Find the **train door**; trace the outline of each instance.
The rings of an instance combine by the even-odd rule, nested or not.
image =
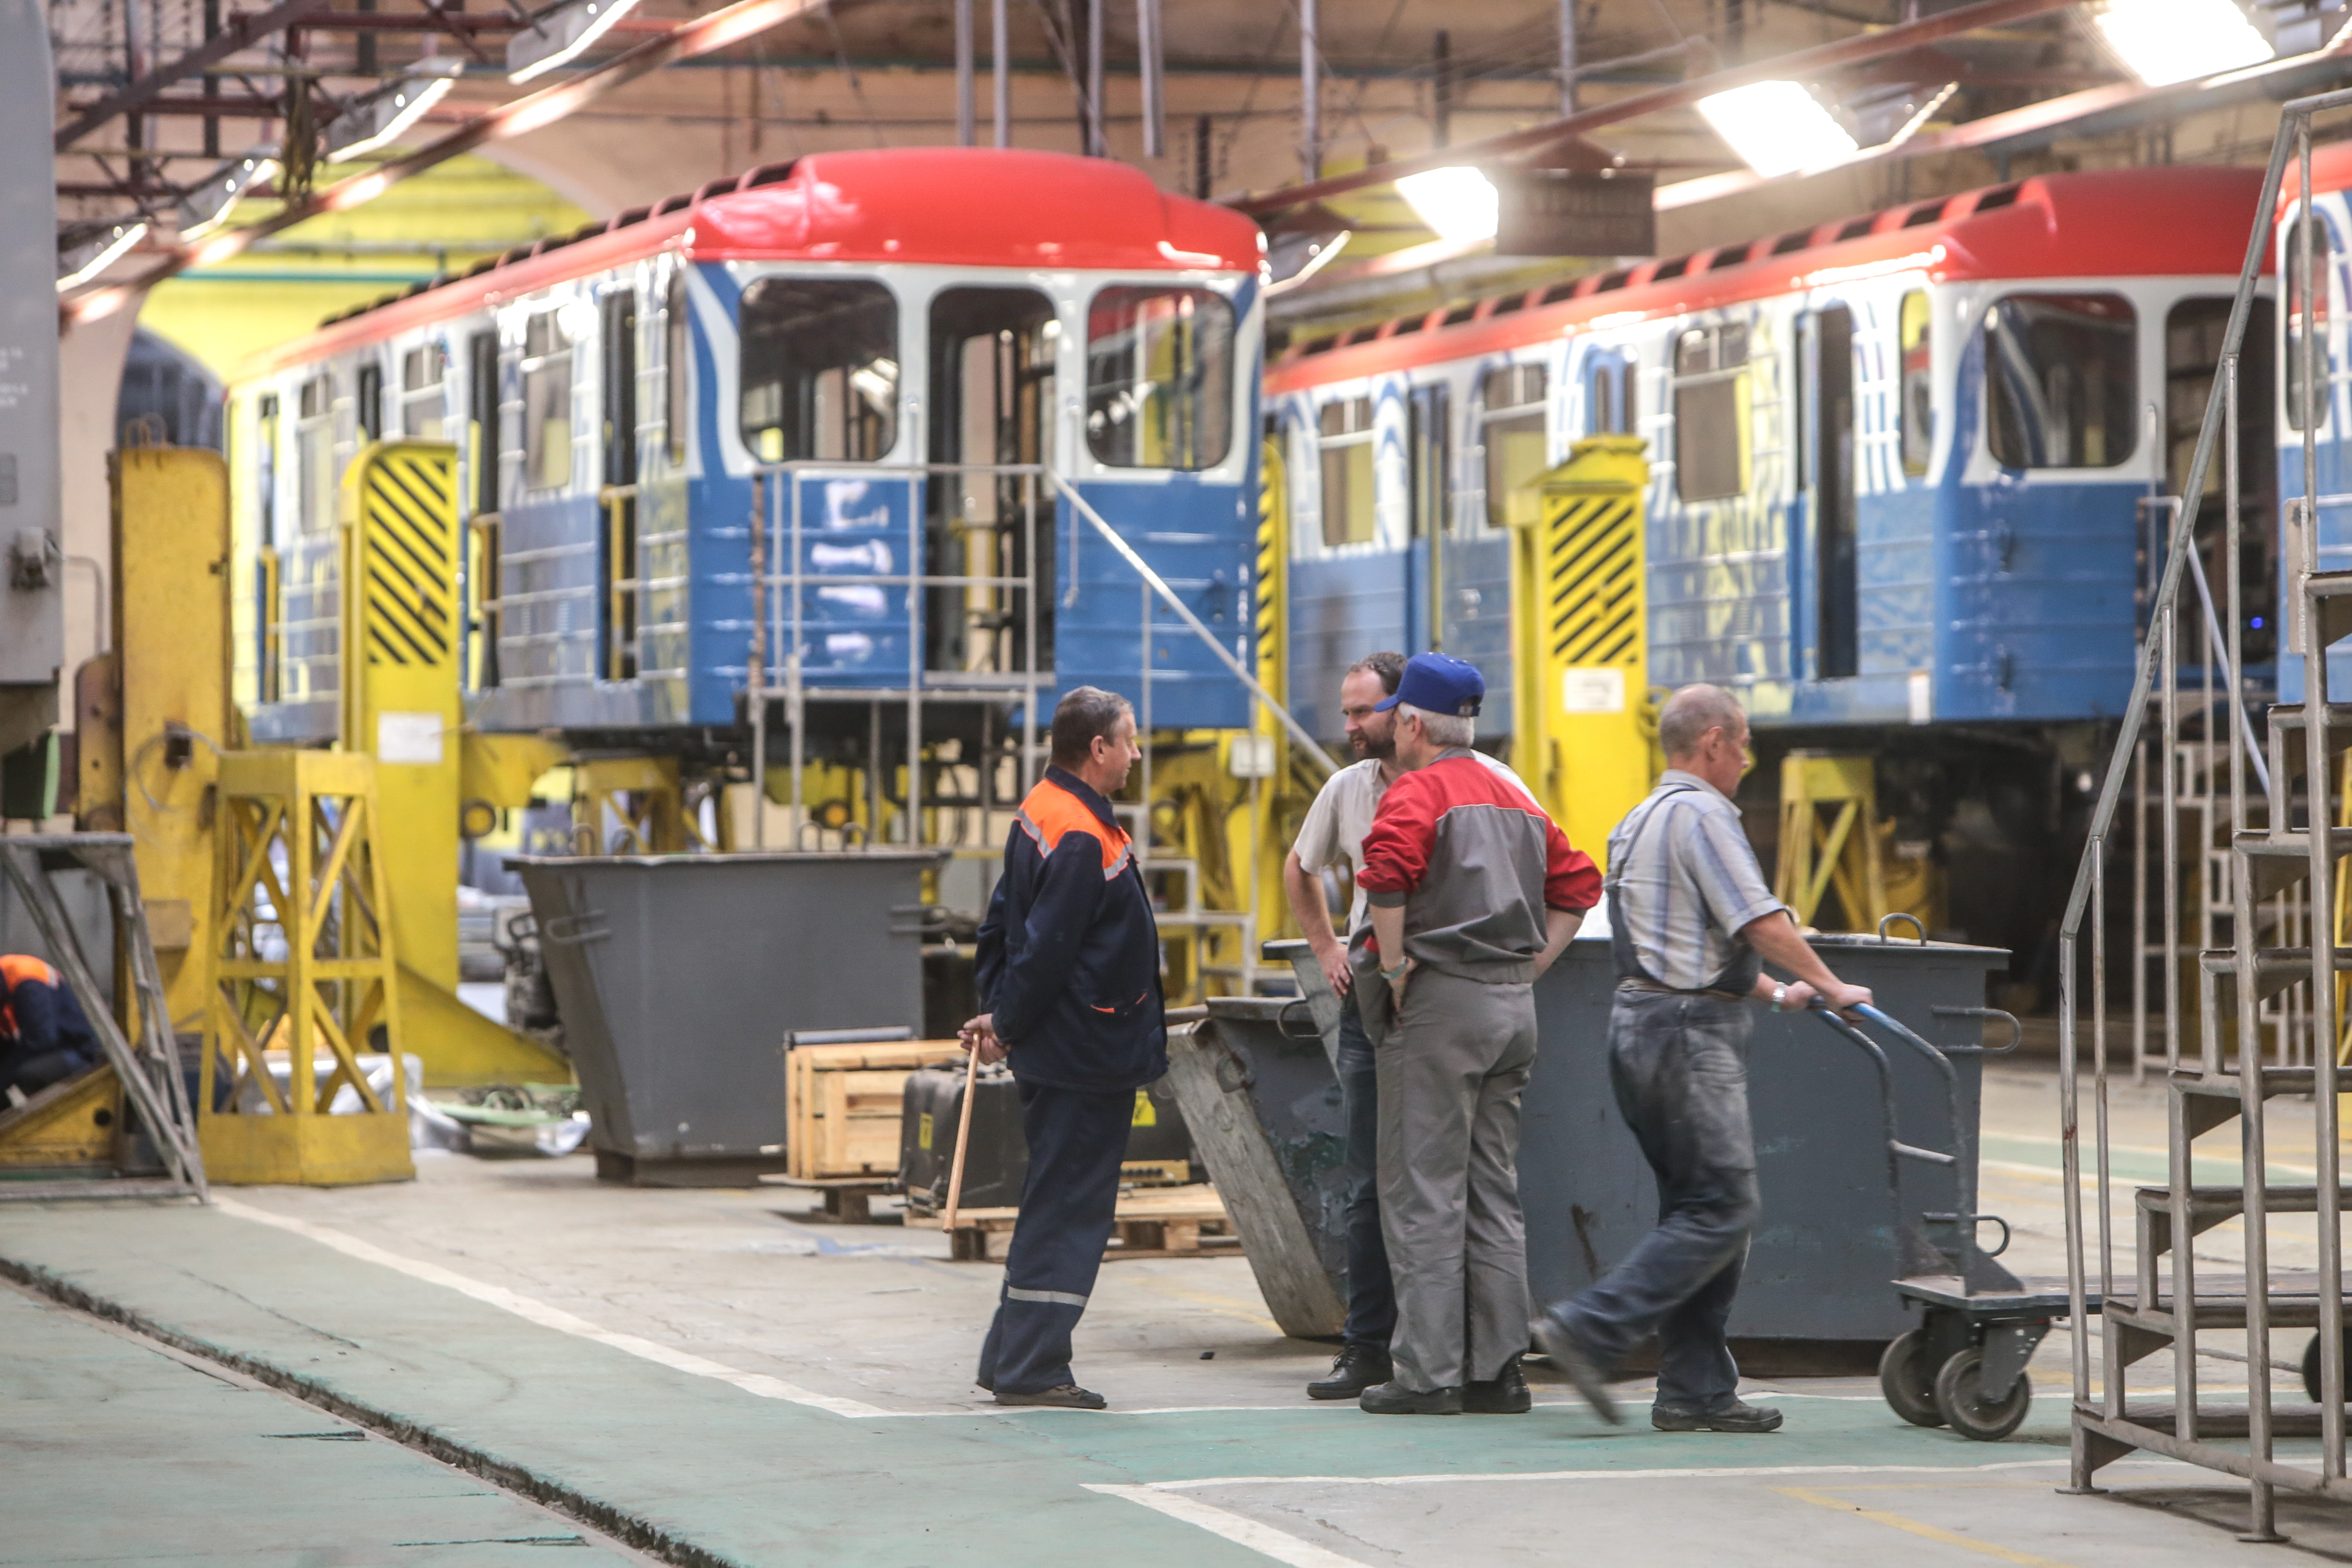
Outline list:
[[[601,446],[602,449],[601,525],[598,536],[599,595],[597,675],[601,679],[634,680],[638,668],[637,629],[639,600],[637,402],[637,316],[635,289],[625,287],[607,292],[601,300]]]
[[[1855,409],[1852,311],[1842,304],[1814,311],[1800,321],[1799,482],[1805,536],[1790,538],[1791,631],[1811,645],[1812,679],[1849,677],[1858,673],[1858,587],[1854,445]]]
[[[2165,493],[2182,495],[2213,380],[2217,373],[2232,299],[2225,294],[2186,297],[2172,304],[2165,319]],[[2243,609],[2242,658],[2249,668],[2270,665],[2276,657],[2277,559],[2274,530],[2266,524],[2276,504],[2277,467],[2269,461],[2244,461],[2239,465],[2241,602]],[[2273,302],[2257,297],[2251,305],[2239,363],[2238,418],[2242,452],[2265,453],[2274,448]],[[2219,447],[2208,468],[2198,516],[2197,552],[2217,606],[2227,592],[2223,492],[2228,467]]]
[[[1442,383],[1412,389],[1407,404],[1408,538],[1405,581],[1404,647],[1407,653],[1442,648],[1443,542],[1452,531],[1452,454],[1449,387]]]
[[[467,623],[473,647],[468,673],[473,689],[488,689],[500,685],[499,643],[503,630],[499,604],[503,590],[499,542],[501,488],[500,363],[497,331],[485,329],[467,339],[467,406],[464,446],[470,493]]]

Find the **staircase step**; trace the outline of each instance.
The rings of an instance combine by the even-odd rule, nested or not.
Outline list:
[[[2312,951],[2305,947],[2262,949],[2256,952],[2257,998],[2263,1001],[2276,995],[2298,981],[2311,978]],[[2217,949],[2201,952],[2199,959],[2205,973],[2220,977],[2232,977],[2238,973],[2235,951]],[[2352,948],[2339,947],[2334,950],[2336,973],[2352,973]]]
[[[2352,635],[2352,572],[2336,571],[2310,574],[2303,579],[2302,588],[2309,626],[2316,635],[2316,646],[2324,649]]]
[[[2233,848],[2243,857],[2252,880],[2253,900],[2258,904],[2309,879],[2310,839],[2306,830],[2284,828],[2274,830],[2247,829],[2233,835]],[[2352,828],[2337,827],[2329,829],[2328,842],[2334,859],[2352,855]]]

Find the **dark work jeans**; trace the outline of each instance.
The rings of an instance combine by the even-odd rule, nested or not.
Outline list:
[[[1613,1271],[1550,1312],[1603,1371],[1613,1370],[1633,1346],[1654,1331],[1661,1340],[1657,1404],[1690,1413],[1720,1411],[1735,1400],[1738,1374],[1725,1332],[1759,1208],[1746,1079],[1746,1047],[1751,1024],[1744,1004],[1700,994],[1619,991],[1610,1024],[1612,1084],[1618,1105],[1655,1174],[1660,1198],[1660,1223]]]
[[[1023,1081],[1019,1085],[1029,1162],[997,1311],[983,1342],[977,1376],[980,1385],[1001,1393],[1031,1394],[1072,1383],[1072,1337],[1093,1289],[1114,1223],[1120,1173],[1136,1102],[1132,1089],[1108,1093],[1046,1087]]]
[[[1349,1298],[1344,1333],[1346,1343],[1389,1350],[1398,1311],[1383,1236],[1377,1181],[1379,1109],[1375,1057],[1352,994],[1343,999],[1339,1026],[1338,1068],[1347,1123],[1345,1210],[1347,1267]]]

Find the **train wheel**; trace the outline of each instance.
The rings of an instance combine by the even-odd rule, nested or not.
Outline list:
[[[1914,1328],[1892,1341],[1882,1356],[1877,1374],[1887,1404],[1904,1421],[1931,1428],[1945,1424],[1935,1400],[1935,1378],[1927,1354],[1925,1330]]]
[[[1998,1442],[2009,1436],[2022,1422],[2032,1406],[2031,1380],[2021,1371],[2010,1391],[1997,1402],[1985,1398],[1980,1386],[1983,1355],[1980,1347],[1958,1352],[1944,1363],[1935,1381],[1934,1400],[1946,1423],[1964,1436],[1980,1442]]]

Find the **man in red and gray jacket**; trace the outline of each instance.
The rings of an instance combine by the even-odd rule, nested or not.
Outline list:
[[[1408,771],[1387,790],[1362,848],[1370,921],[1352,955],[1360,1006],[1378,1062],[1380,1203],[1399,1317],[1391,1342],[1392,1382],[1363,1391],[1360,1407],[1373,1414],[1525,1413],[1531,1404],[1518,1360],[1528,1344],[1525,1229],[1515,1182],[1519,1100],[1536,1054],[1533,982],[1559,957],[1601,895],[1601,875],[1517,782],[1487,769],[1469,749],[1485,683],[1473,665],[1442,654],[1420,654],[1408,663],[1397,690],[1378,708],[1393,710],[1396,759]]]

